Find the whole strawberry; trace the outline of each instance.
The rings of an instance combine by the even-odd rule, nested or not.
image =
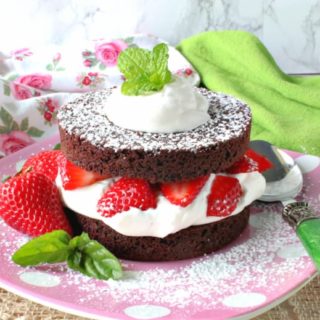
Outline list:
[[[62,229],[72,235],[72,229],[64,213],[58,189],[54,183],[46,176],[38,172],[30,171],[32,172],[22,173],[7,180],[0,188],[0,216],[8,225],[17,230],[30,236],[38,236],[51,231],[59,229]]]
[[[58,171],[58,167],[57,160],[62,154],[62,152],[58,150],[54,150],[50,151],[44,151],[37,154],[29,158],[25,163],[22,169],[23,173],[31,169],[33,171],[46,175],[51,181],[55,181]]]

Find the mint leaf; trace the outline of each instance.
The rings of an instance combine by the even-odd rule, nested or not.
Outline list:
[[[129,81],[131,80],[124,82],[121,89],[122,93],[127,92],[124,94],[129,95],[135,95],[144,94],[142,93],[153,91],[154,86],[148,82],[146,82],[140,81],[142,82],[134,81]]]
[[[17,264],[21,266],[31,266],[40,264],[45,263],[55,263],[62,262],[66,261],[70,251],[70,249],[68,245],[71,239],[68,233],[62,230],[58,230],[43,235],[38,237],[31,240],[14,253],[12,260]]]
[[[171,73],[168,68],[168,61],[169,55],[168,50],[168,46],[164,44],[160,44],[156,46],[155,46],[153,50],[153,59],[157,72],[154,76],[158,78],[163,83],[169,83],[171,80]]]
[[[165,84],[171,82],[172,76],[168,68],[168,57],[169,59],[168,47],[166,44],[162,43],[154,47],[152,51],[140,48],[128,48],[120,53],[118,60],[118,66],[120,70],[124,75],[126,79],[121,88],[122,93],[126,95],[138,95],[147,94],[152,92],[159,91],[163,88]]]
[[[69,247],[71,252],[67,260],[68,265],[71,269],[76,270],[86,275],[99,279],[110,279],[108,278],[119,279],[122,275],[122,268],[120,263],[118,259],[110,252],[103,246],[95,240],[90,240],[89,236],[85,233],[82,233],[81,235],[74,238],[70,241]]]

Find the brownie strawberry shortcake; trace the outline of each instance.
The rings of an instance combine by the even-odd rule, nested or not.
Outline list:
[[[172,76],[167,67],[168,54],[166,45],[160,44],[151,52],[137,48],[130,48],[121,53],[118,64],[126,79],[122,87],[86,94],[62,107],[58,115],[61,140],[62,157],[56,182],[59,187],[65,205],[74,212],[84,231],[111,250],[118,257],[136,260],[172,260],[196,257],[219,249],[237,238],[247,225],[250,204],[264,193],[265,181],[259,171],[266,169],[268,165],[263,158],[248,149],[251,121],[251,112],[247,105],[231,97],[192,87],[185,79]]]
[[[90,237],[99,242],[120,258],[145,261],[161,261],[191,258],[210,253],[221,248],[237,238],[247,226],[251,203],[263,194],[265,187],[265,180],[260,172],[271,167],[268,161],[248,148],[251,124],[251,113],[248,106],[233,97],[194,87],[185,79],[173,76],[168,69],[168,47],[164,44],[159,44],[151,51],[138,48],[129,48],[121,52],[117,63],[126,80],[120,87],[85,94],[61,107],[58,114],[61,143],[61,151],[45,151],[28,159],[19,175],[4,184],[0,190],[0,216],[15,229],[34,236],[58,229],[62,229],[71,234],[71,228],[62,211],[59,195],[68,211]],[[43,190],[51,190],[43,193],[39,188],[30,191],[40,176]],[[22,188],[29,191],[21,201]]]

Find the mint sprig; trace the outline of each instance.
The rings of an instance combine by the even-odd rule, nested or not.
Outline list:
[[[172,79],[172,75],[168,68],[168,57],[169,59],[168,47],[166,44],[162,43],[155,46],[152,51],[140,48],[129,48],[121,52],[118,58],[118,66],[120,70],[124,75],[126,79],[122,85],[121,92],[125,95],[141,95],[159,91],[163,88],[165,84],[170,83]]]
[[[118,259],[102,245],[96,241],[90,239],[88,235],[84,233],[71,239],[68,233],[62,230],[57,230],[32,239],[15,252],[11,259],[20,266],[33,266],[41,264],[67,262],[68,266],[72,269],[94,278],[106,280],[111,278],[116,280],[122,277],[122,268]]]

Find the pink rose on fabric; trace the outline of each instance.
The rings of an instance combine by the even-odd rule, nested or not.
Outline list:
[[[14,82],[13,81],[10,85],[11,91],[13,96],[18,100],[22,100],[27,99],[32,97],[33,95],[30,89],[24,86],[18,84]]]
[[[34,141],[28,134],[22,131],[13,131],[7,134],[0,134],[0,151],[1,151],[6,155],[12,154],[13,153],[33,143]]]
[[[122,51],[128,47],[127,43],[121,40],[115,40],[115,41],[104,43],[97,44],[95,48],[95,54],[97,59],[102,63],[107,66],[114,66],[117,64],[117,60],[120,53]]]
[[[52,76],[47,74],[43,74],[35,73],[33,74],[29,74],[22,76],[21,76],[16,79],[15,78],[15,83],[20,83],[34,88],[41,89],[50,89],[52,80]]]

